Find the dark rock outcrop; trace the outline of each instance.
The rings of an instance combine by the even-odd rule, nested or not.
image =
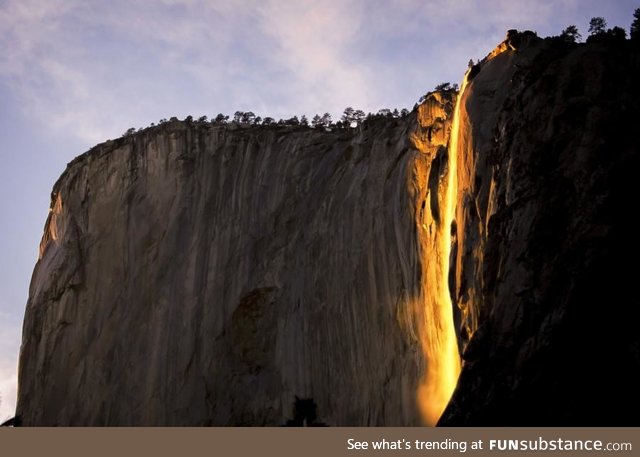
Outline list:
[[[635,176],[640,167],[637,121],[640,117],[640,55],[627,44],[566,45],[555,40],[534,40],[516,51],[508,49],[487,60],[462,95],[460,116],[467,129],[460,133],[463,147],[458,153],[459,184],[457,222],[458,237],[455,298],[464,312],[466,333],[473,334],[464,353],[464,363],[457,390],[439,424],[446,425],[639,425],[640,337],[637,326],[640,316],[640,300],[632,287],[636,273],[629,265],[638,257],[640,240],[632,220],[638,194]]]

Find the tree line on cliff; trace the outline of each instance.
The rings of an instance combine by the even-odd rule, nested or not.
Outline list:
[[[607,23],[604,17],[593,17],[589,23],[588,36],[586,42],[589,43],[594,42],[625,41],[627,38],[627,33],[625,29],[619,26],[615,26],[611,28],[607,28]],[[576,25],[570,25],[563,30],[559,37],[567,42],[574,43],[578,42],[583,38]],[[629,32],[630,39],[634,42],[640,41],[640,8],[637,8],[634,12],[632,21]]]
[[[334,122],[330,113],[326,112],[322,115],[316,114],[310,121],[305,114],[299,117],[295,114],[292,118],[275,120],[271,117],[261,117],[250,111],[236,111],[232,117],[221,113],[210,119],[205,115],[195,119],[190,114],[183,121],[189,123],[209,123],[215,125],[258,126],[293,127],[303,127],[323,129],[344,129],[355,128],[376,120],[385,119],[396,119],[405,117],[411,112],[406,108],[401,110],[384,108],[375,113],[365,114],[363,110],[347,107],[338,121]],[[122,136],[128,136],[144,129],[129,128]],[[176,116],[169,119],[160,119],[158,125],[179,120]],[[152,123],[149,127],[155,127],[156,123]]]
[[[233,117],[220,113],[209,120],[208,116],[201,116],[196,120],[190,115],[185,118],[184,122],[191,123],[196,122],[217,125],[294,127],[303,127],[330,130],[352,129],[380,119],[392,119],[403,118],[411,112],[405,108],[401,110],[384,108],[375,113],[370,112],[365,114],[364,110],[347,107],[338,121],[334,122],[330,113],[316,114],[310,119],[305,115],[276,120],[272,117],[261,117],[250,111],[236,111]],[[608,29],[606,20],[602,17],[593,17],[589,23],[587,43],[606,42],[622,42],[627,40],[627,33],[624,28],[617,26]],[[568,43],[578,43],[583,38],[576,25],[570,25],[563,30],[559,36],[550,37]],[[634,12],[629,32],[630,40],[636,45],[640,43],[640,8],[636,8]],[[434,92],[453,91],[458,92],[458,85],[447,82],[436,85]],[[144,129],[136,129],[132,127],[123,133],[123,137],[131,135]],[[413,108],[415,110],[419,104],[423,103],[431,92],[429,92],[420,98]],[[165,118],[161,119],[158,124],[180,120],[173,116],[169,120]],[[473,66],[474,62],[470,59],[469,66]],[[152,123],[149,127],[155,127],[156,123]]]

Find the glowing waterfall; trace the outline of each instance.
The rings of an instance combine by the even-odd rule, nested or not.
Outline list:
[[[458,147],[460,133],[460,105],[467,82],[466,75],[457,99],[449,142],[447,171],[445,176],[441,177],[438,199],[441,209],[440,220],[437,224],[433,257],[437,262],[428,278],[427,288],[425,322],[425,340],[423,344],[426,361],[426,373],[418,392],[418,399],[426,425],[435,425],[448,403],[456,386],[461,364],[453,318],[453,305],[449,288],[450,259],[452,243],[451,229],[455,214],[457,197],[457,169]]]

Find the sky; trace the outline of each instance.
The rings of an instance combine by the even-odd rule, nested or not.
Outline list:
[[[161,118],[227,114],[250,110],[263,117],[285,118],[329,112],[336,120],[347,105],[372,113],[382,108],[411,108],[420,97],[440,82],[460,82],[470,59],[483,58],[512,28],[534,30],[541,36],[557,35],[568,25],[575,24],[586,38],[589,19],[597,15],[628,30],[634,9],[640,6],[640,0],[484,0],[258,0],[0,0],[0,196],[0,298],[0,421],[13,416],[15,409],[18,358],[22,324],[31,274],[37,260],[38,246],[48,212],[51,188],[69,161],[98,143],[115,138],[131,127],[145,127]]]

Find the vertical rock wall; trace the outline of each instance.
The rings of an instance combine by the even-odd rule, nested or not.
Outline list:
[[[354,133],[268,127],[239,128],[173,122],[97,147],[72,162],[53,188],[52,205],[30,289],[20,360],[18,414],[27,425],[281,425],[291,416],[295,396],[314,399],[319,420],[330,425],[415,425],[423,423],[415,396],[425,372],[423,344],[425,261],[420,235],[430,164],[446,144],[447,118],[451,113],[454,93],[431,98],[419,111],[399,120],[378,120]]]
[[[638,424],[640,372],[640,341],[637,326],[640,302],[632,287],[635,274],[625,265],[639,254],[637,231],[630,219],[637,193],[635,181],[640,159],[635,123],[640,116],[639,78],[640,58],[629,42],[571,45],[558,40],[538,40],[521,34],[516,41],[500,48],[472,71],[473,77],[461,99],[461,129],[458,154],[457,250],[455,296],[463,315],[464,365],[456,392],[440,423],[444,425],[595,425]]]

